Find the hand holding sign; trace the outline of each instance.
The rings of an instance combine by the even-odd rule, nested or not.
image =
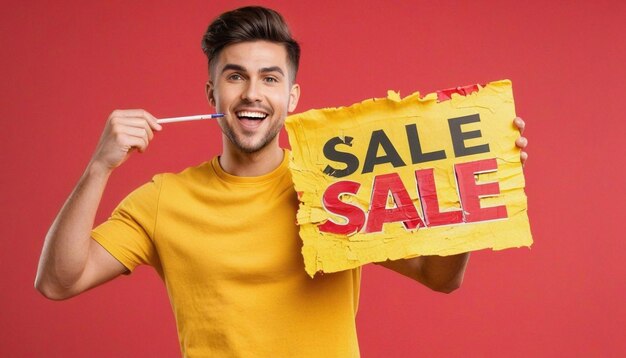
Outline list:
[[[312,275],[317,271],[332,272],[358,266],[365,263],[423,255],[448,255],[486,248],[500,249],[530,245],[532,241],[528,226],[523,174],[521,169],[519,149],[513,144],[520,135],[509,122],[515,115],[510,81],[498,81],[484,86],[473,86],[420,97],[418,92],[404,99],[390,92],[388,98],[369,100],[346,108],[314,110],[288,118],[286,125],[292,147],[291,167],[296,189],[300,194],[301,205],[298,214],[307,272]]]
[[[528,140],[524,137],[520,136],[515,142],[516,146],[522,150],[520,153],[520,160],[522,164],[522,166],[524,166],[528,158],[528,154],[523,150],[527,147],[528,143]],[[520,132],[520,134],[523,134],[525,127],[525,122],[519,117],[514,118],[514,123]]]

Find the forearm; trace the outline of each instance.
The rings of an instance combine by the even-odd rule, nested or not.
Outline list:
[[[448,293],[453,291],[461,285],[470,254],[464,253],[462,254],[447,256],[421,256],[414,258],[381,262],[380,265],[413,279],[436,291]]]
[[[34,286],[48,298],[59,299],[70,297],[113,278],[126,271],[125,267],[109,253],[90,238],[97,210],[108,179],[113,170],[126,161],[133,150],[144,152],[154,135],[153,130],[158,131],[162,129],[154,116],[142,109],[114,110],[109,117],[90,163],[52,225],[46,237],[39,264]]]
[[[449,293],[460,287],[462,283],[465,271],[470,255],[469,253],[463,253],[461,254],[446,256],[424,256],[415,259],[421,259],[418,272],[421,282],[432,289],[437,291]]]
[[[98,207],[111,170],[93,163],[90,163],[51,226],[45,239],[39,263],[35,285],[41,292],[47,295],[55,291],[62,291],[68,289],[77,282],[84,270],[89,256],[90,237]]]

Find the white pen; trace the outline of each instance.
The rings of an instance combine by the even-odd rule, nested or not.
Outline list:
[[[178,122],[189,121],[199,120],[212,119],[217,118],[224,117],[224,113],[216,113],[214,114],[209,114],[189,116],[178,117],[166,118],[159,119],[158,118],[157,123],[161,124]]]

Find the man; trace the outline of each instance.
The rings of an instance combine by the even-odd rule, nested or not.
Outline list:
[[[86,170],[53,224],[45,240],[36,280],[36,288],[50,299],[66,299],[132,270],[141,263],[153,266],[164,281],[174,310],[182,353],[186,356],[354,357],[359,355],[355,324],[360,282],[360,268],[309,278],[304,271],[295,216],[298,204],[287,166],[287,153],[279,147],[277,136],[288,113],[296,109],[301,89],[295,81],[300,51],[281,16],[272,10],[258,7],[246,7],[223,14],[210,25],[203,39],[203,49],[208,56],[210,77],[205,90],[209,103],[226,116],[219,120],[223,141],[222,154],[210,161],[176,174],[158,175],[127,197],[106,222],[92,230],[95,215],[109,176],[134,150],[145,151],[154,134],[162,129],[151,114],[143,110],[117,110],[110,115],[99,143]],[[439,291],[449,292],[460,286],[469,254],[445,257],[425,257],[381,263],[387,267]],[[526,146],[522,137],[517,146]]]

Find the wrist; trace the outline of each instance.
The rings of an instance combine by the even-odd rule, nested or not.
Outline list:
[[[89,161],[89,163],[85,171],[84,175],[90,177],[100,178],[106,180],[110,176],[114,169],[107,165],[95,160]]]

